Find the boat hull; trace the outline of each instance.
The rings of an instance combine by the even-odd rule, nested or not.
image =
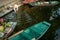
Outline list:
[[[30,27],[26,29],[15,34],[8,38],[8,40],[31,40],[35,39],[38,40],[39,39],[44,35],[51,25],[51,24],[45,21],[44,21],[42,22],[41,22]]]

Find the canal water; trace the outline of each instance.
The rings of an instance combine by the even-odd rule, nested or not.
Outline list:
[[[7,22],[8,20],[11,21],[17,21],[18,23],[13,33],[11,34],[14,34],[20,31],[21,30],[23,30],[29,27],[42,21],[48,21],[50,24],[51,22],[51,25],[49,29],[45,34],[46,35],[42,35],[44,36],[38,40],[59,40],[60,36],[60,18],[58,17],[55,19],[51,21],[49,21],[50,15],[51,17],[52,12],[51,14],[51,10],[57,9],[58,5],[56,8],[56,5],[54,9],[54,7],[29,7],[26,5],[22,5],[24,6],[19,7],[19,9],[17,13],[15,13],[13,12],[4,17]]]

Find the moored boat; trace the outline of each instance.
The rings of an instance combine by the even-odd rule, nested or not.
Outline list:
[[[38,2],[33,2],[29,3],[30,5],[35,6],[53,6],[59,4],[59,2],[58,1],[54,1],[46,2],[47,1],[41,2],[42,1]]]
[[[51,25],[49,22],[44,21],[42,22],[41,22],[30,27],[17,33],[8,38],[8,40],[37,40],[43,36],[44,35]]]

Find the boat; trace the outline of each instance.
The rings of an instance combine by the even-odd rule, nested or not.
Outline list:
[[[5,24],[10,26],[8,27],[6,27],[3,32],[0,33],[0,37],[1,39],[6,38],[11,34],[16,26],[17,22],[9,22]]]
[[[8,13],[13,11],[13,9],[9,9],[11,10],[5,10],[1,12],[0,13],[0,17],[2,17],[6,15],[6,14],[10,14]]]
[[[39,2],[34,2],[28,3],[32,6],[53,6],[59,4],[59,2],[57,1],[49,1],[51,2],[46,1],[42,2],[41,1]]]
[[[15,34],[9,37],[8,40],[38,40],[39,39],[44,35],[51,25],[49,22],[45,21],[41,22],[31,26],[32,27],[29,27],[24,30],[22,30]]]

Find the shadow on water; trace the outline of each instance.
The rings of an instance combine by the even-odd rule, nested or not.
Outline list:
[[[34,7],[30,8],[26,5],[21,6],[23,7],[19,7],[19,11],[16,13],[17,17],[18,24],[15,31],[19,31],[28,27],[32,25],[42,21],[48,19],[49,19],[50,14],[49,13],[50,11],[49,10],[51,9],[43,7],[42,8],[40,7]],[[48,10],[48,11],[47,12],[47,10]],[[27,17],[28,17],[28,18],[27,19]]]

